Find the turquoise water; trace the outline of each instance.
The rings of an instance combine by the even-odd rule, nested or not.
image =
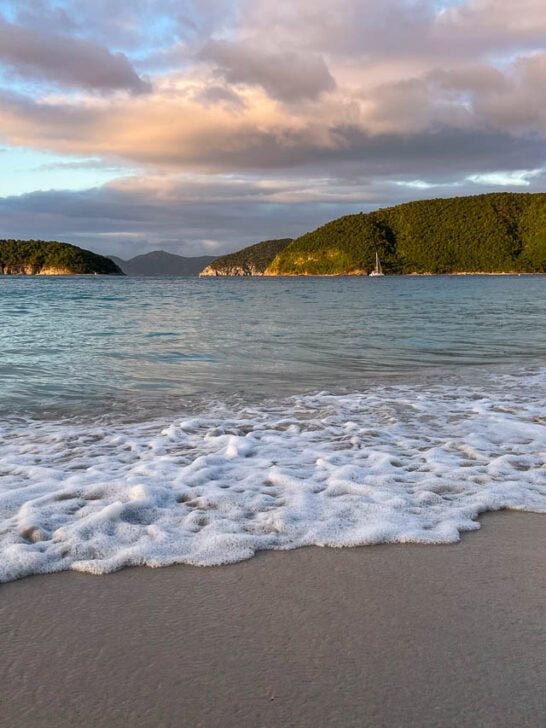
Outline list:
[[[514,367],[541,364],[546,360],[546,276],[435,277],[250,279],[139,278],[77,277],[68,278],[6,277],[0,281],[0,401],[5,414],[29,413],[39,416],[50,413],[99,414],[113,411],[141,417],[187,406],[202,398],[223,398],[235,395],[250,399],[294,393],[364,387],[387,380],[413,381],[420,376],[441,376],[470,367]]]
[[[131,565],[220,564],[246,559],[261,549],[290,549],[305,545],[350,546],[390,542],[447,543],[478,527],[478,515],[487,510],[510,509],[546,512],[546,276],[444,277],[269,279],[0,278],[0,582],[32,574],[70,569],[99,574]]]

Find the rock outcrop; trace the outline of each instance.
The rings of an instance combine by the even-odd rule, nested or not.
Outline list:
[[[224,265],[217,267],[210,265],[203,269],[200,274],[201,277],[220,276],[264,276],[264,268],[251,264],[244,264],[242,265]]]

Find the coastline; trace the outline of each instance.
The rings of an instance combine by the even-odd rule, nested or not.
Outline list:
[[[361,277],[365,278],[370,277],[370,274],[364,271],[346,271],[346,272],[327,274],[293,273],[285,273],[279,274],[266,272],[258,274],[232,275],[223,274],[209,275],[199,274],[199,278],[209,279],[220,278],[328,278],[351,277]],[[546,273],[533,271],[534,272],[516,271],[501,271],[497,272],[485,271],[466,271],[462,272],[436,273],[429,272],[393,273],[385,273],[384,277],[401,277],[466,276],[544,276]]]
[[[386,545],[345,549],[304,548],[286,552],[261,552],[253,559],[224,567],[203,568],[182,566],[159,569],[133,568],[99,578],[71,572],[32,577],[2,585],[0,605],[0,648],[3,658],[1,727],[34,724],[44,728],[84,725],[88,727],[212,726],[257,728],[263,726],[373,728],[389,726],[513,728],[539,725],[546,707],[540,674],[544,669],[543,516],[530,513],[505,512],[483,515],[480,531],[464,534],[460,544],[438,546]]]
[[[0,278],[6,277],[7,278],[22,278],[45,277],[59,278],[68,277],[93,277],[97,276],[112,277],[125,277],[125,273],[97,273],[93,272],[89,273],[78,273],[67,271],[63,271],[51,272],[53,271],[30,273],[2,273],[0,270]]]
[[[205,279],[226,278],[295,278],[300,277],[309,278],[370,277],[369,273],[359,270],[353,270],[340,273],[324,274],[294,273],[285,273],[279,274],[271,273],[225,274],[221,273],[215,274],[206,274],[200,273],[195,275],[181,276],[175,277],[192,277]],[[435,273],[428,272],[394,273],[385,273],[385,277],[454,276],[543,276],[546,274],[542,272],[510,271],[489,272],[483,271],[465,271],[463,272]],[[126,273],[74,273],[69,271],[24,273],[4,273],[0,272],[0,277],[16,278],[39,277],[87,277],[102,276],[113,277],[126,277]],[[159,278],[163,276],[153,275],[145,275],[141,277]]]

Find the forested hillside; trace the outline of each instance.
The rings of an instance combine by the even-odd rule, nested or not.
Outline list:
[[[386,273],[519,272],[546,272],[546,194],[495,193],[476,196],[413,202],[364,214],[351,215],[337,219],[295,240],[278,255],[266,271],[266,275],[318,275],[368,273],[373,267],[376,250]]]

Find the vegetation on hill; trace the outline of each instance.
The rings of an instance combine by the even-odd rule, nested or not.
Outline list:
[[[378,253],[385,273],[525,272],[546,272],[546,194],[494,193],[474,196],[413,202],[364,214],[351,215],[337,219],[295,240],[278,255],[267,269],[266,275],[337,275],[369,272],[374,268],[375,253]]]
[[[110,259],[70,244],[53,241],[21,240],[0,240],[0,274],[36,274],[51,273],[124,275],[118,266]]]
[[[262,275],[273,259],[291,243],[293,239],[268,240],[255,244],[233,253],[216,258],[200,274],[204,276],[235,275]]]

